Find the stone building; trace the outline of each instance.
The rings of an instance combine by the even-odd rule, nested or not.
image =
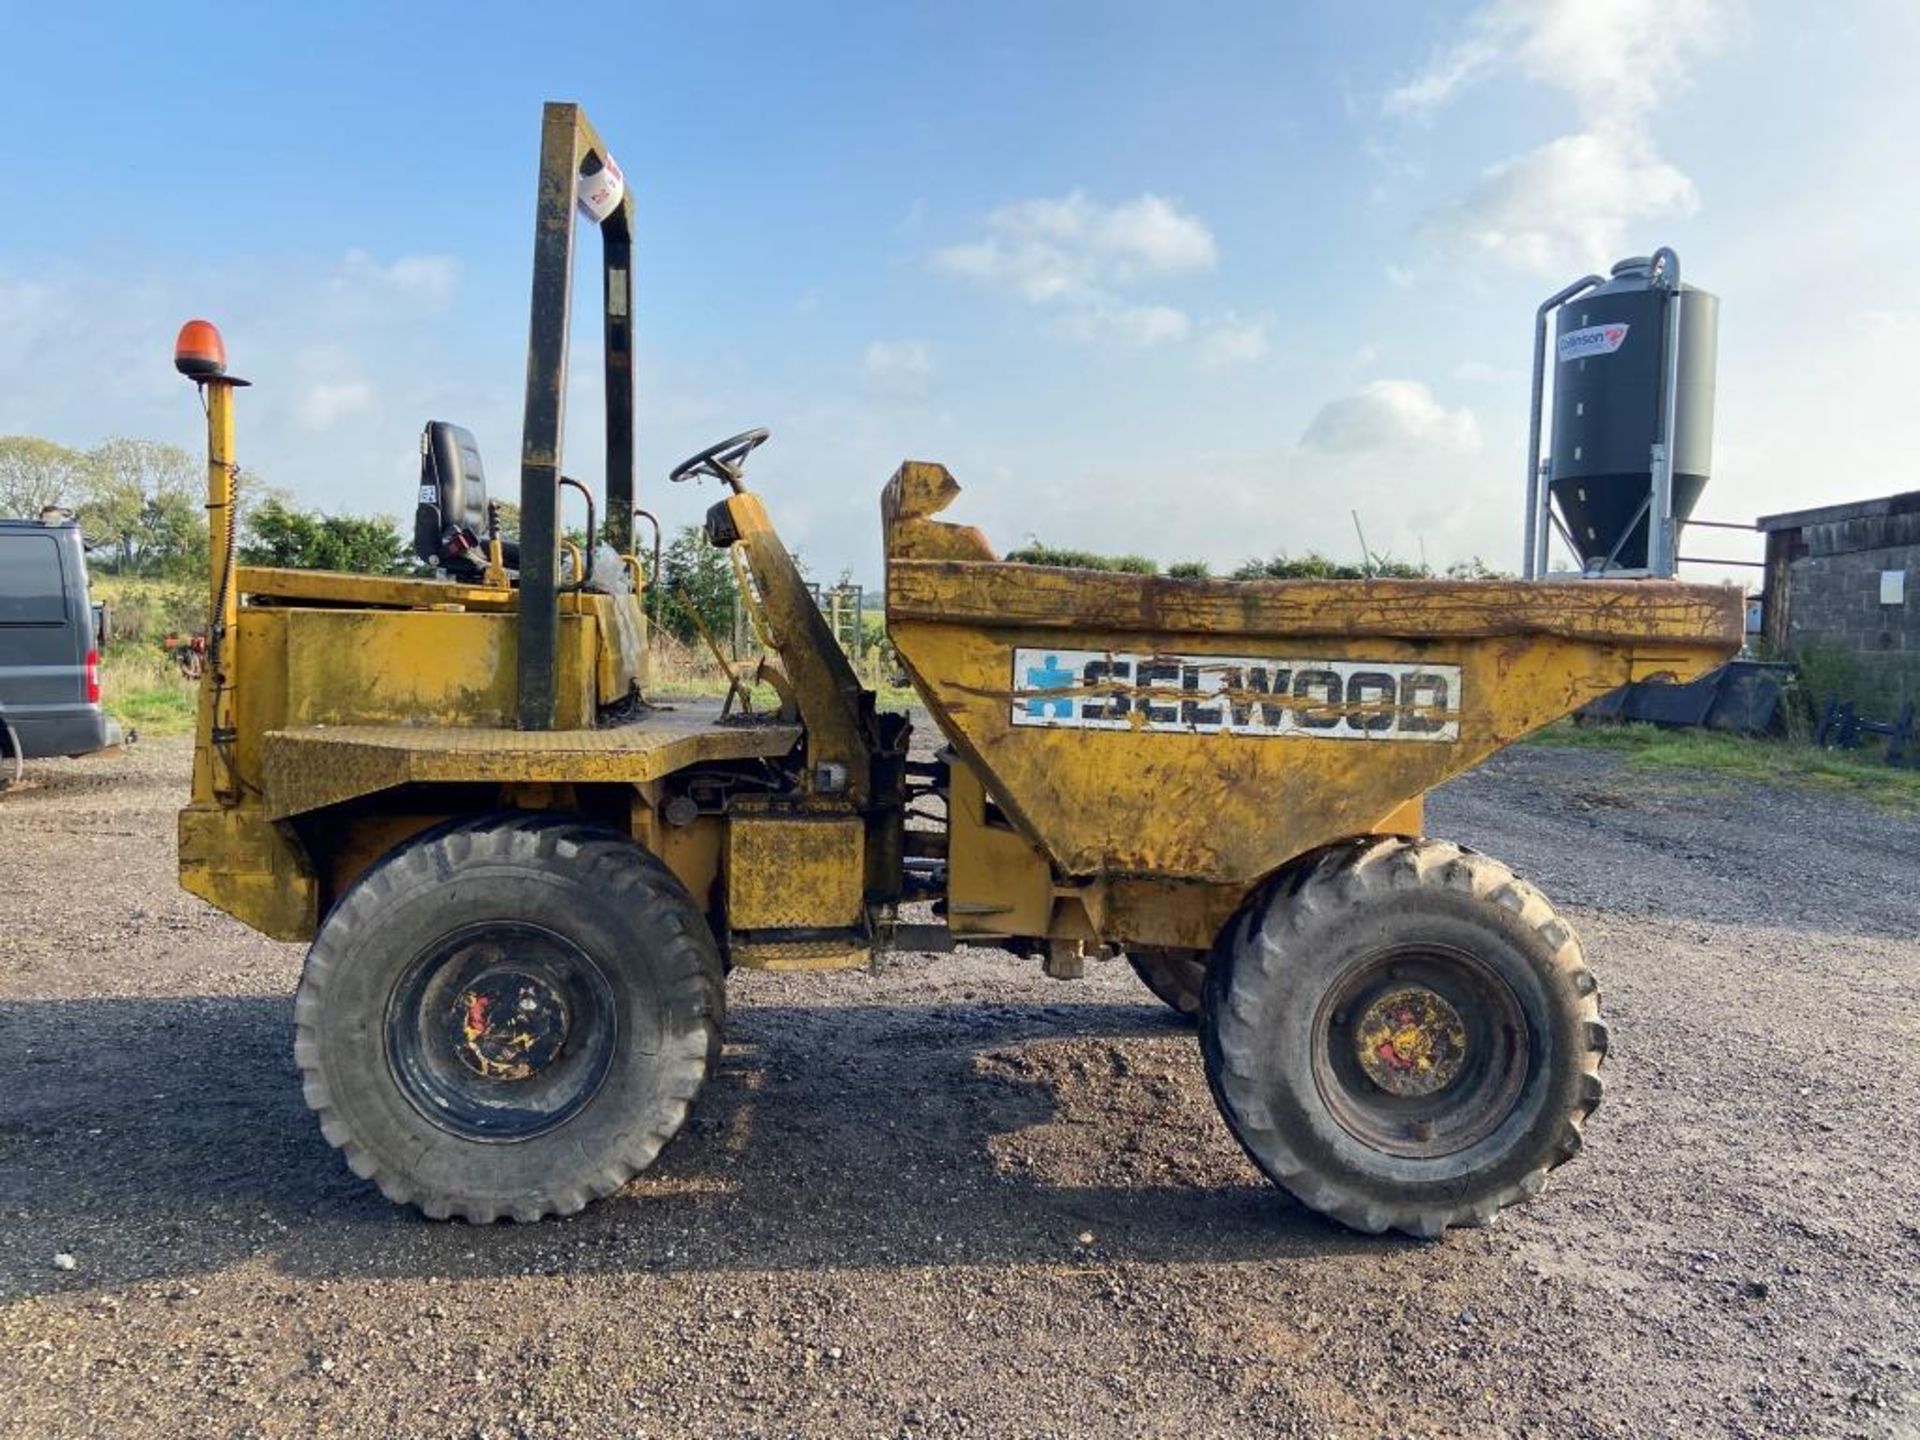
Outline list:
[[[1755,523],[1765,537],[1765,574],[1762,603],[1762,630],[1772,652],[1801,660],[1815,650],[1822,651],[1823,673],[1850,673],[1851,697],[1873,718],[1890,718],[1905,701],[1920,703],[1920,490],[1875,499],[1764,517]]]

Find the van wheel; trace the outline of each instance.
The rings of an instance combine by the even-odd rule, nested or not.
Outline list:
[[[9,789],[19,782],[24,772],[24,761],[23,750],[16,729],[0,714],[0,792]]]
[[[573,820],[539,815],[499,815],[426,834],[372,867],[333,908],[309,952],[296,999],[296,1056],[307,1102],[352,1169],[397,1203],[412,1203],[434,1219],[458,1215],[473,1223],[571,1213],[617,1190],[649,1165],[681,1126],[720,1049],[724,999],[719,956],[709,928],[690,896],[662,864],[623,836]]]
[[[1210,1085],[1230,1128],[1259,1168],[1306,1205],[1372,1234],[1391,1228],[1432,1239],[1452,1225],[1489,1223],[1501,1208],[1540,1192],[1549,1171],[1580,1152],[1584,1124],[1602,1096],[1599,1068],[1609,1045],[1595,983],[1573,931],[1538,892],[1495,861],[1447,843],[1382,837],[1337,847],[1282,874],[1228,927],[1209,973],[1201,1039]]]

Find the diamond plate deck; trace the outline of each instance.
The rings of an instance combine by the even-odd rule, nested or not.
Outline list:
[[[798,724],[771,722],[720,724],[717,701],[658,708],[636,722],[603,729],[538,732],[491,728],[380,726],[328,726],[272,731],[263,736],[263,777],[268,818],[282,819],[403,784],[462,782],[638,783],[657,779],[699,762],[785,756],[802,739]]]

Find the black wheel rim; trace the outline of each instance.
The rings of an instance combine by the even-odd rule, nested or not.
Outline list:
[[[1330,991],[1315,1015],[1312,1070],[1321,1097],[1333,1119],[1353,1137],[1386,1154],[1431,1159],[1464,1150],[1492,1133],[1513,1110],[1530,1072],[1529,1033],[1519,999],[1506,981],[1475,956],[1446,947],[1396,948],[1357,962]]]
[[[435,1126],[463,1138],[503,1143],[527,1140],[562,1125],[590,1101],[607,1078],[616,1048],[617,1022],[612,987],[598,963],[571,941],[542,927],[518,922],[487,922],[451,932],[408,964],[390,996],[385,1027],[388,1071],[407,1100]]]

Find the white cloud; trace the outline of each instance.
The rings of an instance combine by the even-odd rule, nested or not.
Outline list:
[[[1457,99],[1466,89],[1502,69],[1513,69],[1528,80],[1568,92],[1589,122],[1618,122],[1647,116],[1664,96],[1687,81],[1692,56],[1721,44],[1727,28],[1725,0],[1492,0],[1468,19],[1465,37],[1436,55],[1419,74],[1384,97],[1383,110],[1390,115],[1429,115]]]
[[[1350,511],[1358,510],[1375,553],[1405,558],[1429,557],[1438,565],[1479,553],[1496,562],[1512,563],[1509,528],[1514,481],[1477,452],[1440,443],[1332,452],[1302,445],[1148,458],[1076,457],[1065,465],[1035,456],[1014,471],[950,456],[964,494],[949,519],[980,525],[997,550],[1012,548],[1030,537],[1107,553],[1145,553],[1163,563],[1204,558],[1221,575],[1250,558],[1317,551],[1344,560],[1359,552]],[[1207,475],[1207,503],[1200,507],[1187,502],[1194,473]]]
[[[1258,362],[1269,353],[1270,345],[1266,323],[1261,320],[1243,320],[1232,313],[1206,330],[1200,341],[1199,352],[1200,363],[1206,368],[1221,368]]]
[[[1059,199],[1035,198],[1004,206],[988,217],[985,237],[934,252],[934,265],[954,274],[1012,292],[1032,303],[1044,303],[1138,283],[1147,277],[1211,268],[1218,257],[1214,240],[1205,224],[1162,197],[1148,194],[1114,206],[1103,206],[1077,191]]]
[[[373,387],[363,380],[317,383],[307,388],[298,405],[298,418],[309,430],[328,430],[341,419],[372,410],[374,402]]]
[[[1479,448],[1479,427],[1470,409],[1447,410],[1422,382],[1403,379],[1381,379],[1324,405],[1308,424],[1299,444],[1304,448],[1334,455],[1417,448],[1469,451]]]
[[[451,300],[459,288],[460,263],[452,256],[429,254],[403,256],[384,265],[365,251],[354,249],[347,252],[332,280],[334,292],[345,294],[387,293],[404,299],[421,301],[433,306],[443,306]]]
[[[868,386],[878,392],[895,395],[916,396],[926,394],[937,369],[931,348],[925,340],[905,339],[894,341],[872,341],[863,354],[862,371]]]
[[[1692,214],[1700,203],[1692,180],[1657,155],[1648,139],[1637,131],[1603,129],[1559,137],[1532,151],[1488,168],[1466,196],[1432,216],[1432,229],[1454,249],[1471,255],[1491,258],[1538,275],[1553,276],[1584,268],[1603,270],[1623,253],[1630,227],[1647,220]]]
[[[1489,384],[1512,385],[1524,384],[1528,378],[1527,372],[1517,367],[1495,365],[1481,360],[1466,360],[1455,365],[1451,372],[1452,378],[1465,384]]]
[[[1112,343],[1143,349],[1187,339],[1192,323],[1185,313],[1173,307],[1155,304],[1135,305],[1101,297],[1066,310],[1057,327],[1058,332],[1084,344]]]
[[[1387,94],[1382,105],[1386,114],[1429,119],[1474,85],[1505,70],[1567,94],[1579,108],[1583,128],[1487,168],[1466,196],[1435,214],[1429,228],[1449,249],[1544,275],[1600,265],[1618,256],[1629,227],[1644,221],[1693,213],[1699,200],[1691,179],[1659,155],[1649,124],[1662,99],[1688,82],[1694,59],[1719,47],[1727,30],[1727,0],[1490,0],[1468,20],[1465,37],[1438,53],[1418,75]]]
[[[1123,293],[1155,280],[1213,268],[1218,248],[1208,227],[1173,201],[1149,193],[1108,207],[1077,191],[1062,197],[1021,200],[991,213],[981,238],[935,250],[931,261],[937,269],[1061,313],[1059,332],[1088,344],[1113,340],[1141,348],[1184,339],[1191,329],[1187,315],[1169,304],[1123,299]]]
[[[1484,37],[1476,37],[1459,43],[1433,58],[1419,76],[1388,93],[1381,108],[1389,115],[1424,115],[1449,103],[1462,91],[1490,71],[1501,59],[1501,48]]]

